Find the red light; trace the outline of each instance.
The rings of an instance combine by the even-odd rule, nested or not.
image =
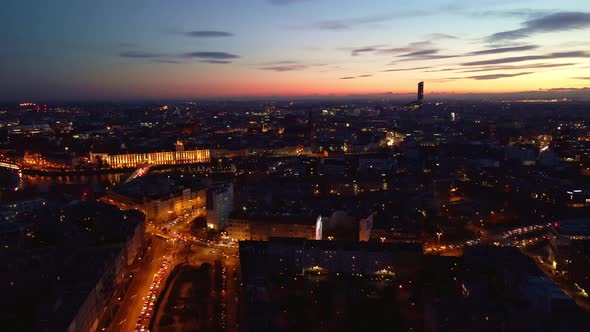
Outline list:
[[[557,228],[558,228],[559,225],[558,222],[554,222],[554,227]]]

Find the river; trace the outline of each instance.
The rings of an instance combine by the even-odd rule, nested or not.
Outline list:
[[[45,192],[49,191],[50,186],[56,184],[92,184],[95,192],[103,192],[105,189],[110,188],[124,181],[131,173],[108,173],[106,174],[82,175],[32,175],[22,174],[21,182],[20,186],[24,188],[35,188],[41,192]]]

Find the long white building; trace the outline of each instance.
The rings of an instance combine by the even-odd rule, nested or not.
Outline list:
[[[205,150],[172,151],[164,152],[154,152],[148,153],[126,154],[90,153],[90,160],[95,163],[100,163],[113,168],[134,168],[145,165],[170,165],[181,164],[202,163],[206,163],[210,161],[210,150]]]

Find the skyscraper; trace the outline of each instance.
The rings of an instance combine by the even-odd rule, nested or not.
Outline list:
[[[420,102],[422,102],[424,98],[424,82],[419,82],[418,85],[417,101]]]

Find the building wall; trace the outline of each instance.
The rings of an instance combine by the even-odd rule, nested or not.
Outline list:
[[[142,246],[145,232],[145,223],[141,222],[137,226],[133,234],[121,248],[120,254],[114,256],[111,262],[105,266],[104,272],[96,284],[92,289],[79,309],[76,315],[68,327],[68,332],[92,332],[96,331],[99,322],[109,301],[113,294],[117,284],[122,281],[129,265],[131,265]]]
[[[208,228],[220,230],[224,229],[227,227],[229,216],[233,210],[234,202],[233,184],[230,184],[208,190],[206,198],[207,216],[207,224]]]
[[[127,154],[113,155],[101,153],[90,153],[90,160],[100,160],[106,165],[113,168],[134,168],[144,164],[155,165],[168,165],[192,163],[208,163],[210,160],[210,150],[191,150],[187,151],[178,151],[158,152],[134,154]]]
[[[140,223],[136,228],[132,237],[127,241],[126,246],[126,255],[127,265],[131,265],[134,261],[141,250],[143,246],[145,238],[145,223]]]
[[[274,239],[268,241],[240,241],[240,261],[245,284],[272,279],[272,275],[277,275],[311,273],[320,273],[371,274],[395,275],[397,280],[412,280],[423,270],[423,254],[421,244],[379,244],[363,242],[337,241],[310,241],[302,239]]]
[[[245,240],[256,240],[265,241],[272,237],[301,238],[311,240],[315,240],[315,224],[279,223],[268,222],[252,220],[234,219],[229,219],[228,225],[226,229],[230,238],[242,241]]]
[[[100,200],[118,207],[124,210],[136,209],[142,211],[146,216],[146,221],[149,222],[159,223],[167,221],[173,217],[181,215],[192,210],[204,207],[206,199],[204,190],[198,191],[193,191],[189,188],[182,190],[182,193],[168,197],[153,200],[147,199],[142,201],[122,195],[112,191],[108,192],[108,194]]]
[[[359,220],[359,241],[369,241],[373,228],[373,214],[369,215],[366,219]]]

